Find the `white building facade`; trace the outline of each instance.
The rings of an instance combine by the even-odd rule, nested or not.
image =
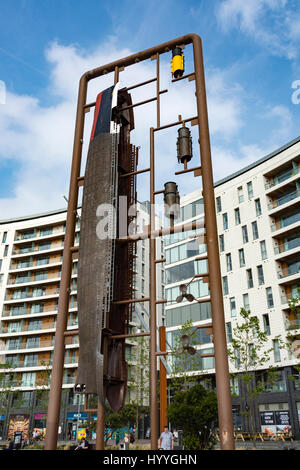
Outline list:
[[[299,437],[300,395],[299,376],[296,369],[300,356],[300,319],[292,315],[288,303],[291,298],[296,296],[300,287],[300,141],[299,138],[245,168],[215,183],[215,191],[221,271],[222,275],[227,342],[230,342],[235,325],[240,321],[239,309],[244,308],[259,318],[262,329],[268,333],[269,345],[273,350],[269,365],[276,365],[280,376],[275,385],[257,399],[255,421],[256,429],[260,431],[267,427],[274,431],[282,427],[286,422]],[[165,243],[166,263],[165,267],[166,285],[166,298],[170,300],[166,306],[167,338],[173,348],[181,325],[190,319],[194,325],[209,323],[211,318],[209,298],[209,285],[197,280],[190,284],[190,292],[204,303],[186,302],[176,303],[180,283],[188,283],[194,275],[208,272],[206,260],[201,261],[201,256],[206,256],[206,245],[181,235],[181,239],[171,236]],[[203,217],[202,194],[200,190],[181,198],[182,220],[195,220]],[[239,390],[239,398],[233,398],[233,409],[236,428],[248,430],[250,425],[242,413],[245,409],[242,386],[234,382],[235,391]],[[191,372],[206,379],[210,376],[214,387],[214,358],[203,358],[193,363]],[[197,349],[204,353],[213,352],[212,337],[202,328],[198,336],[199,342]],[[278,334],[285,341],[287,334],[292,336],[292,349],[280,348]],[[264,381],[263,370],[255,372]],[[238,369],[230,368],[234,373]]]
[[[6,438],[8,433],[12,434],[17,418],[26,434],[36,428],[44,431],[47,417],[47,394],[49,390],[55,335],[65,230],[66,209],[51,212],[9,220],[0,221],[0,363],[2,367],[1,376],[6,375],[9,383],[9,373],[13,371],[15,383],[11,384],[1,381],[0,388],[13,391],[8,398],[8,403],[0,403],[0,437]],[[74,395],[73,389],[77,373],[79,344],[78,335],[66,336],[63,388],[60,423],[60,438],[73,438],[77,423],[79,409],[80,425],[86,427],[96,417],[84,412],[82,399],[78,404],[78,396]],[[137,243],[135,266],[135,298],[149,297],[149,241]],[[126,402],[135,399],[137,391],[134,385],[137,372],[137,342],[129,339],[126,343],[126,359],[129,365],[129,381]],[[77,292],[77,260],[73,262],[67,330],[78,330]],[[139,328],[148,329],[148,302],[142,305],[145,324],[141,324],[141,317],[133,310],[129,327],[130,333]],[[137,203],[137,223],[141,227],[149,224],[149,207],[147,202],[143,204]],[[163,269],[161,264],[157,274],[158,298],[163,297]],[[80,218],[77,218],[75,246],[79,244],[80,232]],[[139,396],[142,405],[147,405],[148,395],[145,390],[145,396]],[[157,243],[157,256],[162,257],[163,245]],[[38,392],[44,392],[46,398],[42,400]],[[161,322],[162,310],[160,306],[158,315]]]

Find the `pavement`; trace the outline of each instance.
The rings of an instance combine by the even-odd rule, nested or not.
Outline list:
[[[260,441],[256,441],[256,450],[274,450],[272,451],[279,450],[300,450],[300,441],[298,440],[296,441],[266,441],[262,442]],[[235,450],[253,450],[253,442],[249,440],[244,442],[239,440],[235,442]],[[220,450],[220,443],[216,443],[215,450]]]

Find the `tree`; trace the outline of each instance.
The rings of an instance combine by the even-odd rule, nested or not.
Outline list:
[[[251,315],[251,311],[242,308],[240,312],[242,323],[237,324],[233,331],[233,335],[231,344],[228,349],[229,360],[235,367],[239,371],[238,376],[245,387],[246,397],[245,409],[244,414],[249,417],[251,431],[253,438],[253,446],[256,447],[255,438],[254,409],[254,400],[260,393],[265,392],[266,381],[261,379],[256,381],[253,372],[257,370],[264,370],[265,378],[267,377],[267,385],[273,385],[279,377],[276,367],[269,365],[271,359],[270,355],[274,348],[268,346],[269,339],[267,331],[261,331],[259,320],[257,316]],[[279,342],[279,347],[283,347],[284,344],[279,336],[275,337]],[[231,375],[236,376],[233,372]]]
[[[182,325],[180,330],[178,330],[176,338],[173,352],[171,356],[171,372],[172,382],[171,386],[174,391],[187,390],[191,385],[195,385],[197,381],[197,376],[191,372],[198,369],[198,366],[201,360],[197,352],[192,355],[186,350],[182,350],[182,342],[181,337],[185,335],[190,336],[190,346],[195,346],[199,344],[194,333],[194,327],[191,321],[187,321]]]
[[[136,420],[136,434],[139,435],[139,419],[149,412],[149,392],[150,388],[149,383],[149,338],[140,337],[135,339],[136,344],[133,348],[133,358],[134,364],[130,364],[129,371],[130,375],[128,381],[127,388],[131,395],[131,403],[134,404],[136,411],[135,422]]]
[[[198,384],[185,391],[177,391],[172,401],[169,405],[167,410],[168,420],[179,429],[183,429],[183,445],[186,450],[211,449],[215,442],[212,438],[212,432],[216,425],[218,420],[217,398],[215,392],[207,390],[202,385]]]
[[[113,412],[107,405],[105,412],[105,426],[111,429],[112,436],[118,429],[127,426],[129,426],[134,423],[136,415],[136,406],[132,404],[126,404],[123,408],[119,413]],[[110,436],[107,432],[106,437],[106,443]]]
[[[300,357],[299,352],[296,351],[300,348],[298,343],[295,349],[293,346],[295,339],[299,341],[299,335],[294,335],[293,330],[300,328],[300,288],[297,289],[297,294],[290,299],[288,303],[290,310],[289,314],[291,319],[289,329],[288,327],[289,332],[286,337],[287,341],[287,346],[288,350],[298,358]],[[300,383],[300,362],[299,362],[293,366],[294,372],[289,378],[291,380],[295,383]]]
[[[11,361],[7,361],[0,364],[0,414],[9,414],[10,398],[11,394],[15,389],[19,382],[17,373],[14,370],[16,365]]]

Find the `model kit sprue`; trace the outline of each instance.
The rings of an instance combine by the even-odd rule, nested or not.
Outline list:
[[[157,299],[156,286],[156,266],[165,259],[156,259],[156,238],[169,234],[204,228],[207,248],[208,272],[194,275],[205,282],[209,282],[212,322],[203,327],[212,327],[213,336],[219,420],[220,442],[222,449],[234,449],[233,426],[221,279],[210,146],[202,49],[200,36],[189,34],[86,72],[80,79],[63,259],[47,423],[45,449],[56,449],[57,441],[64,360],[65,340],[69,334],[78,334],[80,347],[76,390],[84,394],[98,394],[97,449],[104,449],[104,407],[106,399],[113,410],[118,411],[123,407],[126,395],[127,375],[127,364],[125,360],[125,338],[143,335],[150,337],[150,392],[151,448],[157,450],[158,430],[157,375],[157,357],[167,355],[166,351],[157,352],[157,330],[156,305],[167,301]],[[155,189],[155,135],[171,127],[178,127],[177,150],[178,163],[183,164],[183,169],[174,173],[178,176],[190,173],[195,177],[201,176],[204,202],[204,219],[186,224],[173,225],[178,216],[179,199],[178,184],[171,179],[164,184],[164,189]],[[160,95],[168,90],[160,90],[160,58],[161,54],[171,54],[172,87],[180,80],[187,80],[195,84],[195,95],[197,115],[184,118],[180,115],[175,122],[162,124],[160,117],[161,106]],[[150,224],[144,232],[131,235],[125,234],[119,223],[121,214],[127,214],[129,206],[136,201],[136,179],[139,174],[148,172],[150,176]],[[156,100],[156,122],[149,128],[150,144],[149,168],[138,169],[138,149],[130,141],[130,133],[134,128],[134,108]],[[150,298],[135,299],[133,293],[133,267],[136,241],[150,239]],[[150,59],[156,61],[156,77],[126,88],[120,88],[119,75],[125,68]],[[78,284],[77,291],[79,326],[74,332],[66,331],[72,263],[74,259],[78,259]],[[149,302],[150,320],[149,333],[128,334],[127,328],[133,303]],[[113,86],[99,93],[94,103],[86,103],[88,81],[110,73],[114,73]],[[80,175],[85,114],[94,106],[94,117],[84,177]],[[110,218],[108,232],[114,236],[101,237],[97,231],[97,208],[105,203],[114,208],[118,216]],[[155,199],[157,194],[164,194],[165,214],[170,220],[170,227],[155,229]],[[152,82],[156,82],[156,96],[133,104],[129,91]],[[200,161],[198,166],[188,167],[193,155],[191,133],[188,126],[198,126]],[[74,240],[78,201],[78,189],[83,185],[80,238],[79,248],[74,246]],[[194,72],[185,75],[183,50],[190,43],[193,47]],[[166,400],[166,382],[165,374],[161,384],[161,410],[165,420]],[[182,285],[178,302],[185,297],[190,301],[199,299],[189,299],[188,286]],[[125,220],[126,230],[133,219],[127,215]],[[127,203],[122,205],[120,196],[125,196]]]

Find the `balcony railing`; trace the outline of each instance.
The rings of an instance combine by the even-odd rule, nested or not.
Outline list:
[[[271,181],[267,181],[265,184],[265,188],[266,190],[279,184],[291,178],[297,174],[299,173],[299,167],[293,167],[295,168],[291,168],[286,171],[282,173],[277,177],[276,177]]]
[[[300,246],[300,237],[299,237],[292,239],[276,247],[274,247],[274,250],[275,254],[278,254],[291,250]]]
[[[28,298],[37,298],[46,296],[57,295],[59,294],[59,288],[51,291],[46,291],[26,292],[22,292],[17,295],[10,296],[10,294],[6,294],[5,299],[5,301],[21,301]]]
[[[0,344],[0,349],[9,351],[14,350],[36,349],[47,348],[54,346],[54,341],[53,341],[33,342],[20,343],[20,342],[11,343],[7,341],[4,346]]]
[[[290,330],[299,329],[300,327],[300,320],[298,317],[297,319],[289,320],[287,320],[285,324],[285,328],[286,330]]]
[[[281,303],[284,304],[289,303],[289,300],[290,302],[293,298],[293,296],[290,292],[289,294],[285,294],[281,296]]]
[[[57,227],[59,228],[51,228],[43,230],[35,230],[30,232],[24,233],[17,233],[15,237],[15,241],[19,241],[32,239],[37,238],[42,238],[48,236],[53,236],[51,235],[58,236],[62,235],[65,233],[65,229],[61,226]]]
[[[300,262],[298,262],[293,265],[291,265],[283,270],[278,271],[278,276],[280,279],[285,277],[293,275],[298,273],[300,276]]]
[[[272,232],[276,231],[300,221],[300,212],[298,211],[297,213],[285,218],[286,219],[284,219],[272,224],[271,227]]]
[[[12,254],[13,255],[20,255],[30,253],[37,253],[43,251],[55,249],[62,249],[64,245],[63,241],[61,244],[52,246],[51,242],[44,245],[32,246],[34,245],[32,245],[28,247],[24,247],[19,249],[13,249]]]
[[[43,259],[37,259],[37,263],[35,264],[31,261],[25,261],[19,262],[15,265],[12,263],[10,270],[14,270],[30,268],[42,268],[47,265],[48,266],[62,262],[62,258],[61,256],[54,259],[54,257],[51,261],[47,258]]]
[[[268,209],[271,210],[284,204],[300,196],[300,192],[298,190],[294,190],[296,191],[291,192],[280,198],[273,201],[268,204]]]

